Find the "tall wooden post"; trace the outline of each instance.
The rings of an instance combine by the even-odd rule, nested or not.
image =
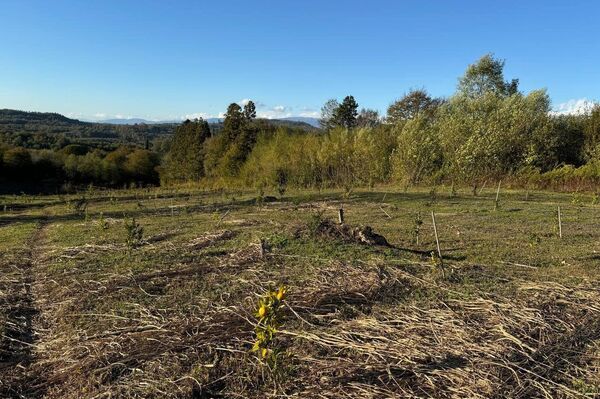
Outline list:
[[[559,238],[562,238],[562,230],[561,213],[560,207],[559,205],[557,210],[558,216],[558,222],[559,234]]]
[[[494,210],[496,210],[498,209],[499,193],[500,189],[501,181],[500,182],[499,180],[496,194]]]

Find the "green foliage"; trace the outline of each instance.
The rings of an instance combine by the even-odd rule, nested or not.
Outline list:
[[[102,213],[101,211],[99,217],[98,222],[98,226],[101,231],[109,229],[110,226],[108,222],[104,217],[103,211]]]
[[[432,117],[438,107],[444,102],[440,99],[434,99],[423,89],[418,90],[413,90],[404,95],[401,99],[397,100],[388,107],[386,122],[392,124],[398,124],[421,116]]]
[[[490,92],[476,98],[461,96],[454,97],[443,107],[436,123],[440,132],[440,141],[443,151],[445,168],[448,174],[466,182],[471,182],[500,177],[512,173],[529,162],[528,158],[531,140],[539,130],[547,128],[548,122],[549,101],[545,92],[537,91],[525,96],[519,94],[503,97]]]
[[[135,218],[128,219],[124,219],[124,226],[126,233],[126,243],[127,247],[131,250],[137,248],[142,244],[143,238],[143,227],[137,222]]]
[[[219,135],[208,141],[205,147],[205,151],[206,157],[204,163],[204,167],[207,175],[213,177],[234,177],[238,175],[244,163],[251,152],[257,140],[259,131],[259,125],[253,121],[256,114],[254,103],[250,101],[242,108],[236,103],[230,104],[226,112],[222,130]]]
[[[3,160],[2,165],[8,174],[16,178],[27,178],[28,173],[30,173],[33,164],[30,152],[23,148],[11,148],[3,152]]]
[[[396,133],[398,142],[392,157],[394,175],[398,181],[414,185],[422,182],[424,178],[431,176],[442,167],[443,159],[443,155],[438,132],[438,126],[432,122],[432,120],[426,116],[418,116],[402,125],[397,125],[393,128]]]
[[[371,110],[362,110],[360,120],[358,117],[358,104],[353,96],[346,96],[343,100],[341,104],[335,99],[328,100],[321,109],[321,115],[320,124],[325,130],[329,130],[341,127],[347,129],[351,129],[357,126],[360,121],[361,127],[379,124],[378,112]]]
[[[324,211],[320,210],[318,210],[312,214],[310,218],[307,226],[310,234],[315,236],[318,232],[322,224],[325,220],[324,215]]]
[[[330,99],[325,103],[321,109],[321,117],[319,121],[321,126],[325,130],[329,130],[335,127],[334,114],[339,106],[340,106],[339,102],[335,99]]]
[[[503,73],[505,61],[494,58],[493,54],[486,54],[473,64],[469,65],[464,75],[459,82],[458,90],[460,94],[473,98],[481,97],[489,93],[504,96],[509,96],[517,93],[518,89],[518,79],[514,79],[509,82],[505,82]]]
[[[600,104],[596,104],[587,118],[585,118],[583,132],[584,130],[584,152],[586,159],[600,159]]]
[[[568,190],[593,189],[600,183],[600,105],[581,115],[556,115],[551,112],[549,97],[544,90],[519,93],[517,80],[506,81],[504,77],[504,61],[487,54],[466,69],[455,94],[447,99],[432,98],[424,89],[412,90],[389,106],[384,124],[376,110],[363,109],[358,113],[358,105],[353,96],[346,96],[341,103],[332,98],[322,108],[321,131],[295,129],[256,119],[256,105],[250,100],[242,106],[234,102],[228,106],[223,122],[210,128],[206,120],[186,121],[175,128],[173,140],[152,141],[153,151],[136,146],[101,147],[86,143],[61,140],[59,150],[31,150],[10,144],[0,146],[0,183],[46,182],[69,189],[88,184],[117,187],[133,185],[163,183],[196,182],[215,187],[245,186],[263,193],[271,189],[281,196],[290,188],[343,188],[348,195],[356,187],[373,187],[378,184],[398,183],[407,189],[410,185],[448,183],[470,185],[475,192],[486,181],[503,179],[532,188],[556,188]],[[0,121],[5,113],[10,125],[25,127],[40,120],[52,126],[85,126],[57,114],[27,115],[26,123],[21,123],[22,114],[1,111]],[[148,137],[154,137],[150,126],[124,127],[123,137],[131,137],[137,144],[143,136],[145,146],[149,147]],[[30,145],[46,145],[44,138],[36,144],[28,133],[9,140]]]
[[[359,128],[373,128],[379,126],[381,123],[381,119],[377,110],[369,109],[362,108],[358,114],[356,120],[356,126]]]
[[[161,177],[161,181],[168,183],[172,182],[191,181],[197,181],[205,175],[204,166],[204,144],[211,134],[209,126],[206,121],[200,119],[193,121],[187,120],[176,128],[174,137],[160,171]]]
[[[358,109],[358,104],[355,100],[353,96],[346,96],[343,100],[341,104],[334,110],[332,117],[334,126],[341,127],[348,129],[355,127],[357,123]]]
[[[288,178],[286,170],[282,169],[283,168],[278,168],[275,172],[276,176],[276,180],[277,188],[279,195],[282,196],[284,195],[287,188]]]
[[[71,208],[76,212],[80,214],[82,214],[87,213],[88,201],[85,196],[83,196],[71,202]]]

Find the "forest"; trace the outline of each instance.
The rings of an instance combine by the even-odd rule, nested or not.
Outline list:
[[[369,108],[361,108],[353,96],[326,101],[321,110],[320,129],[311,129],[301,124],[282,123],[256,118],[256,109],[252,100],[243,106],[233,103],[227,108],[223,123],[216,125],[203,120],[188,120],[178,125],[111,126],[74,121],[57,114],[50,114],[52,123],[37,125],[15,111],[3,111],[0,127],[0,178],[12,191],[33,187],[54,192],[86,185],[113,187],[192,183],[214,188],[250,188],[262,193],[269,190],[284,193],[287,187],[306,188],[342,188],[349,191],[356,187],[372,187],[379,184],[395,184],[403,187],[444,184],[470,187],[475,192],[488,182],[501,180],[516,187],[564,190],[592,190],[600,180],[600,104],[583,113],[564,115],[553,112],[548,94],[544,89],[521,92],[518,79],[507,79],[504,75],[505,61],[487,53],[468,67],[458,81],[456,92],[447,98],[434,98],[424,88],[412,89],[390,104],[385,115]]]

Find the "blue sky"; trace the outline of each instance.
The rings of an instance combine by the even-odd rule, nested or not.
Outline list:
[[[600,1],[380,1],[329,0],[277,1],[126,1],[3,0],[0,4],[0,108],[57,112],[81,119],[101,119],[119,116],[153,119],[171,119],[189,116],[217,116],[230,103],[250,98],[259,104],[259,115],[270,117],[294,115],[315,116],[326,99],[354,95],[360,105],[384,111],[390,102],[412,88],[424,87],[436,96],[451,96],[465,67],[489,51],[506,60],[506,78],[519,77],[523,91],[546,87],[555,107],[568,109],[578,101],[600,99]]]

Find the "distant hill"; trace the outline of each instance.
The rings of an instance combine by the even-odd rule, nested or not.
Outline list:
[[[7,109],[0,109],[0,140],[13,145],[34,148],[47,148],[68,142],[116,145],[121,142],[143,144],[147,138],[173,134],[176,124],[154,124],[120,125],[104,123],[88,122],[72,119],[56,113],[31,112]]]
[[[282,118],[281,120],[291,121],[298,122],[303,122],[317,128],[320,128],[320,123],[318,118],[308,117],[303,117],[297,116],[299,117],[290,117]]]
[[[57,125],[76,125],[87,124],[75,119],[71,119],[60,114],[56,113],[32,112],[8,109],[0,109],[0,125],[17,125],[40,124],[56,126]]]
[[[166,124],[181,123],[181,121],[173,120],[167,120],[151,121],[140,118],[124,118],[120,119],[116,118],[117,119],[110,119],[98,121],[96,123],[101,123],[123,125],[146,124]],[[317,128],[321,127],[317,118],[307,117],[299,117],[289,117],[277,119],[266,119],[264,120],[272,121],[276,124],[280,124],[284,121],[297,122],[302,122]],[[209,118],[205,120],[210,124],[218,124],[223,122],[223,118]]]
[[[117,119],[111,119],[96,121],[96,123],[114,124],[121,125],[147,124],[161,123],[163,122],[154,122],[139,118],[129,118],[119,119],[115,118]]]
[[[173,134],[176,126],[183,121],[148,121],[140,118],[120,119],[114,119],[97,122],[82,121],[69,118],[57,113],[31,112],[7,109],[0,109],[0,141],[17,146],[23,146],[31,148],[42,148],[59,147],[67,142],[72,143],[83,143],[98,146],[113,146],[123,143],[135,143],[142,146],[148,139]],[[281,126],[308,131],[316,130],[315,126],[302,120],[298,120],[288,119],[257,119],[258,122],[274,126]],[[214,135],[223,128],[223,120],[219,118],[212,118],[207,120]]]

